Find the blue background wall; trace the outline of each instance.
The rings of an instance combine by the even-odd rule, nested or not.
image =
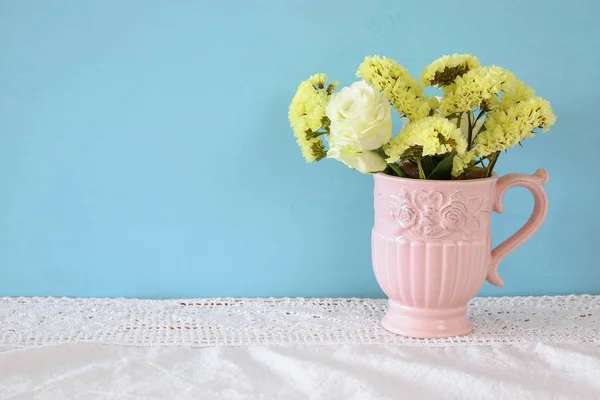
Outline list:
[[[372,224],[372,179],[332,161],[305,166],[287,123],[287,107],[298,83],[312,73],[325,72],[349,86],[359,63],[368,54],[382,54],[396,59],[416,75],[438,55],[470,51],[485,63],[505,66],[552,101],[559,121],[549,134],[532,139],[500,159],[497,172],[531,172],[545,166],[552,176],[547,188],[552,204],[543,230],[500,265],[506,288],[484,287],[483,295],[600,293],[600,269],[597,256],[600,218],[597,211],[600,135],[594,121],[599,110],[600,10],[596,1],[460,1],[460,7],[445,1],[216,1],[170,0],[160,1],[0,0],[0,295],[181,297],[204,296],[381,296],[370,266],[370,231]],[[527,219],[533,203],[528,192],[515,188],[505,199],[506,213],[494,217],[493,234],[497,242],[511,234]]]

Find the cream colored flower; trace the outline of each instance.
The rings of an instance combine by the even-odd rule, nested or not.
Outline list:
[[[423,98],[423,88],[419,85],[415,79],[411,77],[407,70],[393,60],[383,57],[373,56],[375,57],[366,57],[359,67],[356,75],[369,83],[376,89],[381,91],[388,97],[392,104],[401,114],[406,116],[412,121],[416,121],[429,115],[431,108],[427,99]]]
[[[406,125],[401,131],[390,143],[391,144],[384,149],[388,157],[387,161],[391,163],[405,158],[411,156],[421,157],[430,155],[445,154],[454,151],[461,153],[466,152],[467,143],[465,138],[455,124],[444,118],[437,116],[430,116]]]
[[[326,114],[331,121],[329,141],[330,147],[351,145],[360,151],[373,150],[381,147],[391,139],[392,129],[391,109],[388,99],[381,93],[364,81],[359,81],[333,95],[326,109]]]
[[[387,165],[386,161],[380,155],[373,151],[360,151],[350,146],[338,146],[334,147],[331,147],[327,154],[327,157],[340,161],[349,167],[357,170],[364,174],[380,172],[386,169]]]
[[[456,78],[475,68],[482,66],[478,58],[469,54],[454,54],[452,55],[447,55],[437,59],[426,67],[421,74],[420,82],[424,87],[431,86],[445,87],[453,83]]]

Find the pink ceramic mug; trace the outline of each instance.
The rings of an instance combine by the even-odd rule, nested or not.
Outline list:
[[[372,258],[377,281],[389,298],[388,311],[381,324],[391,332],[419,338],[447,337],[467,334],[472,330],[466,314],[467,304],[480,291],[485,279],[498,287],[504,284],[497,271],[500,261],[530,238],[540,227],[547,214],[547,196],[543,186],[548,180],[547,171],[540,169],[533,175],[517,174],[473,180],[433,181],[393,177],[385,174],[376,174],[374,195],[375,223],[372,234]],[[503,213],[502,199],[504,192],[515,185],[530,189],[535,199],[534,211],[527,223],[517,232],[493,250],[490,229],[492,211]]]

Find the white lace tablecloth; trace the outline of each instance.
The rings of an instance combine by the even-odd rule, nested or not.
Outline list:
[[[26,298],[0,298],[0,399],[25,400],[48,399],[292,399],[487,399],[600,400],[600,296],[557,296],[550,297],[477,298],[471,302],[470,316],[474,323],[474,333],[464,337],[433,340],[412,339],[391,334],[381,328],[379,322],[385,310],[385,301],[366,299],[243,299],[157,300]]]
[[[0,298],[0,345],[25,346],[86,342],[139,346],[166,346],[173,345],[199,347],[218,346],[305,344],[383,344],[409,346],[461,346],[527,343],[600,344],[600,296],[554,296],[550,297],[519,297],[475,298],[470,304],[469,315],[474,325],[473,333],[467,336],[432,340],[413,339],[389,333],[379,324],[386,307],[386,300],[364,299],[207,299],[183,300],[95,299],[47,298]]]

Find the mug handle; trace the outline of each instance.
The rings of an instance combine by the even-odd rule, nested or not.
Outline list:
[[[504,283],[498,273],[498,267],[502,259],[522,245],[539,230],[546,217],[548,209],[548,200],[547,195],[543,187],[547,182],[549,177],[547,171],[543,169],[538,169],[533,175],[519,174],[509,174],[497,179],[494,204],[493,210],[497,213],[502,213],[504,209],[502,202],[503,196],[506,191],[511,188],[517,186],[525,187],[533,194],[535,202],[533,212],[528,220],[517,232],[493,249],[491,257],[491,263],[486,276],[487,281],[496,286],[503,286]]]

